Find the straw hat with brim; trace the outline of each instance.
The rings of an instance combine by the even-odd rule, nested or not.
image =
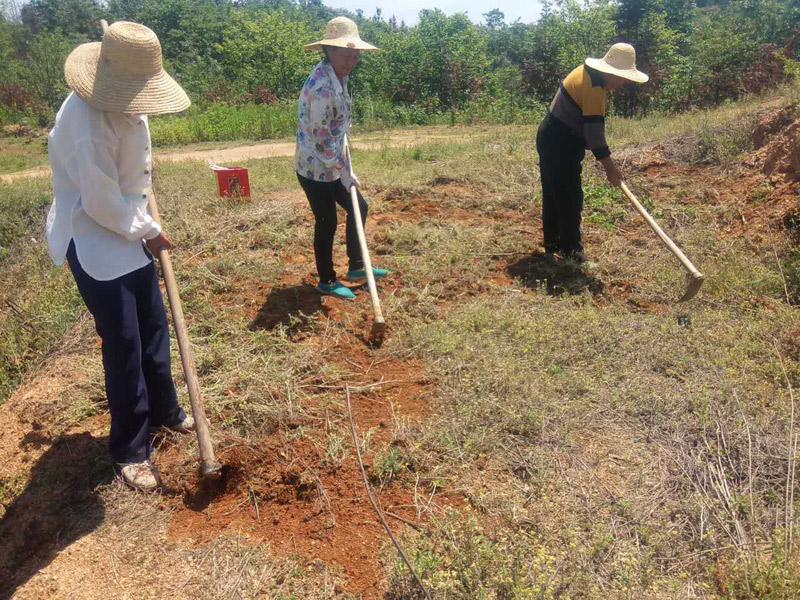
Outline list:
[[[189,107],[190,100],[182,88],[163,70],[161,44],[154,32],[145,26],[136,23],[120,21],[112,24],[104,35],[102,42],[89,43],[78,46],[68,57],[65,64],[65,75],[68,86],[83,100],[95,109],[142,115],[155,115],[179,112]]]
[[[650,77],[636,69],[636,56],[634,47],[629,44],[623,43],[617,43],[610,48],[603,59],[588,58],[584,61],[586,65],[601,72],[615,75],[637,83],[646,83]]]
[[[360,37],[356,23],[350,19],[345,17],[336,17],[328,22],[325,32],[323,40],[304,46],[308,50],[319,50],[324,46],[329,46],[356,49],[365,52],[376,52],[380,49],[364,41]]]

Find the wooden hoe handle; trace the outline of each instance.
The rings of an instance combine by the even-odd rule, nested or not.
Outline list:
[[[679,259],[682,264],[693,277],[702,277],[702,275],[680,249],[667,235],[647,212],[635,196],[630,190],[624,181],[620,184],[623,191],[633,206],[642,216],[648,224],[673,254]]]
[[[381,325],[385,324],[378,295],[365,235],[360,209],[357,190],[354,185],[349,188],[351,196],[358,238],[362,253],[372,304],[375,323]],[[347,136],[345,136],[344,145],[346,153],[348,157],[348,164],[350,164],[350,158],[349,141]],[[352,171],[352,166],[347,167]]]
[[[189,393],[191,408],[195,423],[201,459],[201,476],[210,477],[218,476],[221,466],[216,460],[213,445],[209,431],[207,418],[202,405],[199,385],[188,334],[179,293],[168,249],[162,248],[158,252],[158,258],[161,264],[179,349],[182,366]],[[160,223],[160,218],[154,194],[151,190],[149,201],[149,211],[155,222]]]

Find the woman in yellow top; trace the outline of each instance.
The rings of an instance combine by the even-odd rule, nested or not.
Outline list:
[[[605,139],[606,92],[617,90],[628,81],[644,84],[649,77],[635,68],[635,49],[629,44],[619,43],[613,45],[602,59],[589,58],[566,77],[555,96],[537,134],[537,150],[539,155],[543,202],[542,216],[545,252],[551,254],[560,253],[565,258],[581,262],[586,260],[582,245],[580,229],[583,195],[581,184],[582,161],[588,148],[605,169],[608,181],[618,186],[623,178],[611,157],[611,153]]]

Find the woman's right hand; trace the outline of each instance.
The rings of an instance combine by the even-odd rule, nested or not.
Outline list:
[[[173,245],[166,233],[163,230],[159,235],[154,238],[145,241],[145,245],[150,253],[157,257],[158,257],[162,249],[167,250],[171,249]]]
[[[615,163],[610,157],[607,157],[600,161],[606,172],[607,181],[618,188],[624,179],[621,172],[618,168]]]

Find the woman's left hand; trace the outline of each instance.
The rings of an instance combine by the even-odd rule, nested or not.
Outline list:
[[[360,189],[361,185],[360,181],[350,167],[347,165],[341,172],[341,179],[344,186],[349,191],[352,186],[354,186],[358,189]]]

